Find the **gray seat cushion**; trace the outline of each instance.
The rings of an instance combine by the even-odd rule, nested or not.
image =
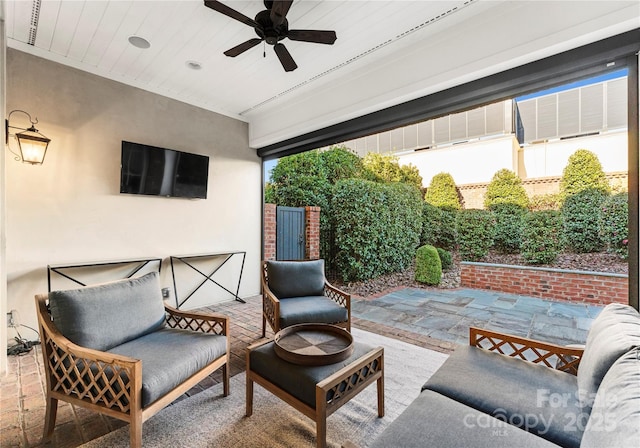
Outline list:
[[[148,406],[181,384],[195,373],[226,353],[226,340],[225,336],[176,329],[164,328],[113,348],[109,352],[142,360],[142,408]]]
[[[348,313],[346,308],[339,305],[337,303],[325,296],[307,296],[305,297],[295,297],[280,300],[280,312],[279,319],[280,327],[282,328],[301,323],[326,323],[330,324],[344,322],[348,320]]]
[[[430,390],[424,390],[397,419],[392,422],[385,430],[369,447],[374,448],[423,448],[427,447],[440,448],[461,448],[465,447],[482,448],[511,448],[515,447],[540,448],[557,447],[557,445],[525,431]]]
[[[593,322],[589,330],[583,356],[580,363],[578,373],[578,384],[583,401],[587,404],[591,404],[596,395],[600,383],[609,369],[618,358],[633,348],[640,346],[640,314],[630,306],[619,304],[610,304],[603,309]]]
[[[354,343],[354,351],[350,357],[338,363],[320,366],[305,366],[293,364],[283,360],[276,354],[273,347],[274,343],[270,342],[256,348],[250,352],[250,370],[274,384],[311,407],[315,409],[315,390],[316,384],[327,378],[334,373],[350,364],[373,349],[372,347],[358,343]],[[327,399],[332,398],[328,395]]]
[[[640,348],[628,352],[617,360],[609,370],[602,381],[593,405],[593,409],[582,439],[581,448],[598,448],[602,447],[635,448],[640,444]]]
[[[323,295],[325,281],[324,272],[324,260],[320,259],[311,261],[266,261],[269,288],[275,295],[278,299],[307,296],[319,296]]]
[[[49,293],[50,310],[55,325],[66,338],[81,346],[103,351],[144,335],[163,327],[165,320],[165,311],[157,272],[153,272],[138,278],[130,279],[77,289],[61,291],[53,291]]]
[[[469,346],[460,346],[448,358],[440,369],[428,380],[423,389],[432,390],[453,399],[470,407],[521,428],[561,446],[578,448],[590,409],[581,407],[578,395],[577,381],[575,376],[521,360],[512,358]],[[575,430],[566,431],[566,427],[578,421]]]

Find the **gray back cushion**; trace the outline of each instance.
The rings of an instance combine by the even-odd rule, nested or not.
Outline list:
[[[603,447],[634,448],[640,445],[640,348],[628,352],[616,361],[606,374],[599,388],[581,443],[581,448],[598,448]]]
[[[324,260],[320,259],[311,261],[267,261],[267,265],[268,285],[272,292],[279,298],[285,298],[311,296],[319,296],[323,295],[324,285]]]
[[[591,405],[602,380],[609,369],[618,358],[633,348],[640,346],[640,314],[630,306],[619,304],[609,304],[601,312],[592,324],[588,334],[583,356],[580,363],[577,377],[580,395],[584,405]]]
[[[49,293],[50,310],[55,325],[62,334],[71,341],[83,347],[104,351],[158,329],[164,326],[165,314],[158,274],[154,272],[141,277],[73,290],[53,291]]]

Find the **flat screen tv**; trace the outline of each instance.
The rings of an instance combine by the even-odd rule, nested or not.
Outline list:
[[[170,197],[195,198],[206,199],[209,165],[209,157],[205,156],[130,142],[122,141],[121,172],[120,193]]]

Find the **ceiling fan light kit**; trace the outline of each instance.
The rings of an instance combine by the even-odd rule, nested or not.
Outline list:
[[[254,47],[263,41],[272,46],[285,71],[289,72],[295,70],[297,66],[290,53],[280,41],[287,38],[291,40],[332,45],[337,38],[335,31],[313,30],[289,30],[286,16],[294,0],[264,0],[266,10],[261,11],[252,19],[216,0],[205,0],[204,3],[207,7],[254,28],[258,38],[252,38],[224,52],[225,56],[235,57]]]

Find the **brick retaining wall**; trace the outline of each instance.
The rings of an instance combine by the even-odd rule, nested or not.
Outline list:
[[[628,304],[628,275],[529,267],[467,262],[461,262],[461,285],[465,287],[499,291],[553,300],[604,305],[611,303],[619,303]]]

